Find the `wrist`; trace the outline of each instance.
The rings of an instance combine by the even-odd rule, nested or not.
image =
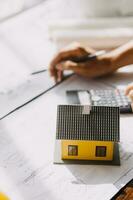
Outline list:
[[[99,61],[100,60],[102,65],[105,66],[106,70],[106,71],[111,72],[112,72],[118,69],[118,66],[116,65],[116,61],[113,55],[113,53],[112,55],[109,51],[109,53],[107,53],[99,57]]]
[[[108,53],[111,60],[112,60],[112,65],[113,63],[114,68],[118,69],[125,66],[133,64],[133,41],[130,42],[114,50],[109,53]]]
[[[119,59],[117,55],[118,54],[116,54],[112,51],[106,54],[108,55],[104,55],[107,57],[105,58],[108,59],[110,63],[110,68],[114,71],[120,68],[121,68],[122,65],[121,64],[119,61]]]
[[[115,71],[122,67],[126,66],[127,65],[133,64],[133,61],[132,63],[131,59],[127,59],[126,55],[124,55],[121,53],[119,53],[114,50],[115,51],[112,51],[104,55],[102,58],[110,70],[111,71]]]

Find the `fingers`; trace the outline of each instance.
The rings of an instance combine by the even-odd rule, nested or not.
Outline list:
[[[57,74],[58,78],[57,76],[57,82],[61,82],[63,78],[63,72],[60,70],[58,70]]]
[[[79,45],[74,45],[76,46],[72,45],[73,46],[75,47],[70,47],[69,45],[69,48],[64,50],[64,51],[58,53],[51,62],[50,65],[49,69],[50,75],[54,77],[56,81],[58,78],[58,70],[56,66],[57,65],[60,63],[64,62],[62,61],[70,60],[75,57],[79,57],[87,55],[89,55],[89,54],[94,52],[95,51],[90,48],[86,49],[82,47],[78,44]],[[68,66],[67,64],[66,66]]]
[[[126,89],[125,94],[128,95],[132,102],[133,102],[133,83],[132,83],[128,85]]]
[[[54,73],[53,67],[54,69],[57,64],[66,60],[70,60],[71,58],[76,57],[87,55],[89,54],[84,48],[80,47],[72,49],[71,49],[67,51],[63,51],[57,54],[51,62],[50,65],[50,70],[51,74],[55,74]]]
[[[76,71],[74,70],[78,69],[79,65],[77,63],[70,61],[67,61],[57,64],[56,69],[62,71],[67,70],[71,70]]]
[[[131,90],[130,91],[128,95],[132,102],[133,100],[133,89]]]
[[[55,82],[59,82],[62,81],[63,75],[63,71],[66,70],[71,70],[75,71],[78,67],[78,64],[71,61],[64,61],[66,62],[61,62],[54,67],[52,67],[51,72],[53,74],[49,74],[54,77],[55,81]]]
[[[57,65],[56,66],[57,70],[62,71],[63,74],[63,71],[68,70],[70,70],[77,74],[81,75],[85,77],[92,77],[97,73],[93,68],[89,68],[87,64],[85,63],[77,63],[70,61],[64,61],[66,62],[62,62]]]
[[[58,69],[56,67],[57,64],[67,59],[69,55],[69,53],[67,52],[63,52],[65,53],[61,52],[56,56],[55,57],[52,61],[51,61],[49,69],[50,75],[50,76],[54,77],[56,82],[57,82],[58,76],[60,73],[60,71],[58,74]]]
[[[67,61],[60,63],[57,65],[56,64],[56,68],[58,71],[57,75],[58,74],[57,82],[58,82],[62,81],[63,77],[63,72],[66,70],[70,70],[78,74],[81,74],[82,68],[82,66],[81,65],[71,61]]]
[[[63,78],[63,71],[66,70],[71,70],[76,72],[77,69],[78,71],[79,65],[77,63],[70,61],[64,61],[66,62],[62,62],[56,65],[52,70],[53,75],[55,82],[61,82]]]
[[[63,72],[63,71],[68,70],[70,70],[79,75],[81,75],[85,77],[91,78],[100,76],[101,74],[102,76],[103,70],[100,66],[99,68],[99,65],[95,62],[97,61],[93,61],[78,63],[71,61],[65,61],[63,62],[62,62],[56,65],[56,69]]]
[[[133,83],[132,83],[128,85],[125,92],[126,95],[129,95],[130,91],[133,90]]]
[[[57,81],[57,76],[58,78],[57,70],[54,66],[50,65],[49,70],[50,75],[52,78],[53,76],[56,83]]]

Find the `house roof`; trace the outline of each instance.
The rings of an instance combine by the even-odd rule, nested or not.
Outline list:
[[[91,109],[90,114],[83,114],[84,105],[60,105],[58,106],[57,117],[57,122],[56,139],[65,140],[88,140],[109,141],[119,141],[119,107],[96,106],[92,106]]]

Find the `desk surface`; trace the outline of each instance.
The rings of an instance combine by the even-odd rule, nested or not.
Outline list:
[[[132,127],[133,115],[121,115],[121,125],[120,129],[121,137],[120,153],[121,157],[121,166],[69,165],[54,165],[53,162],[54,146],[56,122],[56,109],[58,104],[66,103],[65,93],[66,89],[112,88],[121,84],[125,85],[133,80],[133,67],[124,69],[112,76],[93,80],[87,80],[75,75],[42,96],[14,113],[3,120],[0,121],[0,189],[4,191],[13,200],[65,200],[69,199],[73,200],[77,199],[89,200],[87,199],[96,200],[107,200],[124,184],[133,176],[133,140]],[[21,67],[25,66],[27,73],[35,69],[33,63],[43,63],[44,58],[43,53],[39,57],[34,57],[35,52],[32,51],[32,56],[28,56],[24,51],[26,42],[22,44],[15,37],[11,40],[10,36],[6,35],[7,46],[12,43],[7,41],[12,41],[12,42],[13,46],[18,48],[20,54],[15,54],[17,59],[22,64]],[[13,26],[9,23],[1,26],[1,33],[5,32],[7,34],[9,29],[14,30]],[[35,20],[33,24],[31,22],[37,15],[39,7],[33,14],[33,18],[29,20],[31,28],[34,28]],[[24,24],[28,14],[23,16],[22,24]],[[29,43],[29,49],[34,47]],[[14,60],[14,64],[17,66],[18,62]],[[27,70],[26,66],[31,66],[31,68]],[[19,20],[13,23],[18,25]],[[35,39],[40,37],[36,34]],[[42,30],[42,25],[38,30]],[[41,33],[41,37],[43,38],[43,33]],[[44,50],[39,48],[40,52]],[[31,50],[25,50],[29,53]],[[43,21],[41,18],[41,26]],[[39,38],[37,42],[42,39]],[[40,21],[36,24],[38,25]],[[13,31],[11,35],[13,36]]]
[[[114,194],[114,192],[129,180],[133,174],[133,150],[132,119],[132,115],[125,115],[121,116],[121,166],[99,166],[69,165],[53,165],[53,157],[56,122],[56,108],[58,104],[66,102],[65,93],[66,89],[73,89],[103,88],[110,88],[111,82],[103,83],[105,80],[101,79],[93,81],[86,80],[76,76],[73,76],[57,87],[31,103],[27,105],[20,110],[14,113],[3,120],[0,121],[0,150],[1,154],[0,159],[0,166],[1,188],[14,200],[31,200],[29,199],[41,200],[45,198],[49,200],[62,199],[82,199],[86,200],[93,197],[96,191],[98,197],[93,199],[98,199],[101,194],[103,199],[109,199],[110,195]],[[115,76],[111,78],[115,81]]]

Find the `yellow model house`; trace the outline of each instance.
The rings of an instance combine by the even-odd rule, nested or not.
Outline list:
[[[57,128],[56,139],[61,141],[61,159],[66,160],[64,159],[75,160],[98,160],[109,161],[113,160],[114,147],[115,143],[119,143],[119,107],[96,106],[92,106],[86,105],[87,106],[79,105],[59,105],[58,107],[57,124]]]

